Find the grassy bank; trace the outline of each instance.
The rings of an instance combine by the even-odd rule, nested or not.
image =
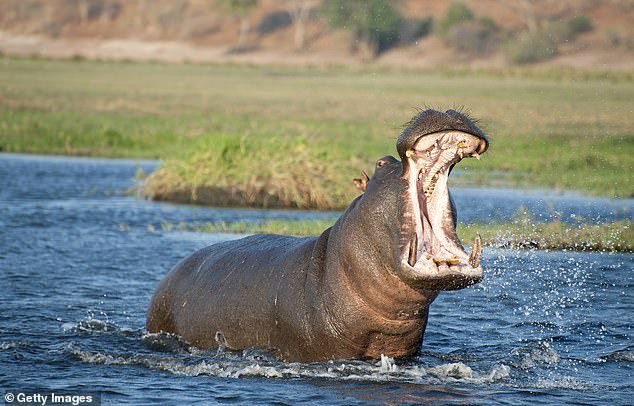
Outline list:
[[[469,245],[479,233],[485,246],[498,248],[571,250],[578,251],[634,252],[634,222],[627,220],[601,224],[584,223],[571,225],[558,221],[543,223],[528,221],[524,219],[506,223],[490,224],[459,224],[458,233],[462,241]],[[269,220],[261,223],[243,222],[220,222],[198,225],[163,223],[163,231],[183,230],[222,233],[243,233],[248,234],[265,233],[302,236],[319,234],[334,223],[336,219],[317,219],[313,220]]]
[[[0,61],[0,147],[2,151],[163,159],[164,165],[146,181],[147,190],[154,198],[221,205],[279,206],[309,208],[343,208],[358,193],[351,181],[363,169],[370,172],[376,159],[386,154],[395,154],[395,141],[403,123],[415,113],[415,107],[427,105],[443,108],[466,105],[491,133],[492,147],[481,161],[467,160],[461,163],[462,174],[453,179],[454,184],[498,184],[576,189],[605,196],[634,197],[631,173],[634,163],[634,123],[631,117],[634,83],[631,75],[521,72],[424,72],[380,69],[220,66],[5,59]]]
[[[181,231],[196,231],[214,233],[260,234],[272,234],[302,236],[318,235],[326,229],[334,224],[337,219],[331,219],[291,220],[269,220],[258,223],[244,221],[230,222],[217,222],[194,225],[183,223],[174,224],[166,222],[162,223],[162,230],[168,232],[176,230]]]
[[[527,249],[543,249],[584,251],[634,252],[634,225],[631,219],[609,223],[599,224],[588,223],[572,225],[558,221],[545,223],[534,223],[526,224],[514,222],[499,224],[480,224],[460,225],[458,232],[463,242],[469,243],[474,240],[477,234],[481,234],[485,246],[504,248]]]

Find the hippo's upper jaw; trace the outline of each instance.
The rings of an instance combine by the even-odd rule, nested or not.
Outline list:
[[[447,186],[448,177],[455,164],[465,157],[478,157],[488,149],[488,141],[480,131],[444,130],[418,136],[413,142],[409,138],[409,148],[399,151],[402,152],[403,171],[401,178],[404,185],[402,200],[402,225],[400,250],[401,270],[408,283],[419,288],[437,290],[451,290],[460,289],[479,282],[483,277],[483,271],[480,265],[481,243],[479,236],[475,241],[471,254],[466,253],[456,234],[456,214]]]

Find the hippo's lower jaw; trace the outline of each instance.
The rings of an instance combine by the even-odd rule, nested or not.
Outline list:
[[[401,270],[408,283],[423,289],[442,290],[451,290],[460,289],[479,282],[483,277],[483,271],[480,265],[481,249],[480,237],[476,238],[471,254],[466,253],[456,234],[456,214],[447,186],[448,177],[454,165],[464,157],[476,157],[485,152],[488,146],[487,141],[481,137],[458,131],[443,131],[420,137],[412,148],[405,153],[402,178],[406,185],[404,198],[406,210],[403,222],[401,256]]]

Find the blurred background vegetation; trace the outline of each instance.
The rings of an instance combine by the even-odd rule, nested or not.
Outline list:
[[[0,151],[161,159],[161,167],[142,181],[145,193],[153,198],[202,204],[341,209],[358,193],[351,180],[364,170],[372,174],[373,162],[382,155],[395,153],[394,142],[404,123],[421,107],[468,107],[491,135],[492,147],[481,162],[463,161],[452,178],[453,185],[478,185],[548,187],[614,197],[633,197],[634,121],[631,115],[634,97],[634,45],[631,20],[634,2],[625,0],[480,0],[476,1],[386,0],[0,0]]]
[[[545,63],[549,65],[632,69],[634,45],[631,17],[634,13],[634,2],[628,0],[282,0],[0,0],[0,49],[9,54],[64,56],[68,57],[150,59],[173,61],[197,61],[244,60],[256,63],[277,62],[345,63],[373,60],[392,65],[439,66],[455,64],[499,67],[520,64]]]

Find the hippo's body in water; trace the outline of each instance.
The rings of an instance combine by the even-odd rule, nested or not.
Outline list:
[[[471,255],[466,254],[455,233],[456,220],[455,209],[447,188],[447,178],[452,167],[463,157],[478,156],[489,147],[484,133],[466,116],[451,109],[444,113],[426,109],[415,117],[398,139],[397,148],[402,161],[387,156],[378,161],[375,173],[368,182],[366,177],[358,182],[366,192],[355,199],[334,225],[317,237],[301,238],[270,235],[257,235],[204,248],[177,264],[160,284],[149,306],[147,324],[148,331],[175,333],[190,343],[202,348],[224,347],[236,350],[252,347],[263,348],[288,361],[311,361],[358,358],[377,358],[382,354],[393,357],[414,355],[420,347],[428,317],[428,307],[441,290],[461,289],[481,280],[480,243],[477,238]]]

